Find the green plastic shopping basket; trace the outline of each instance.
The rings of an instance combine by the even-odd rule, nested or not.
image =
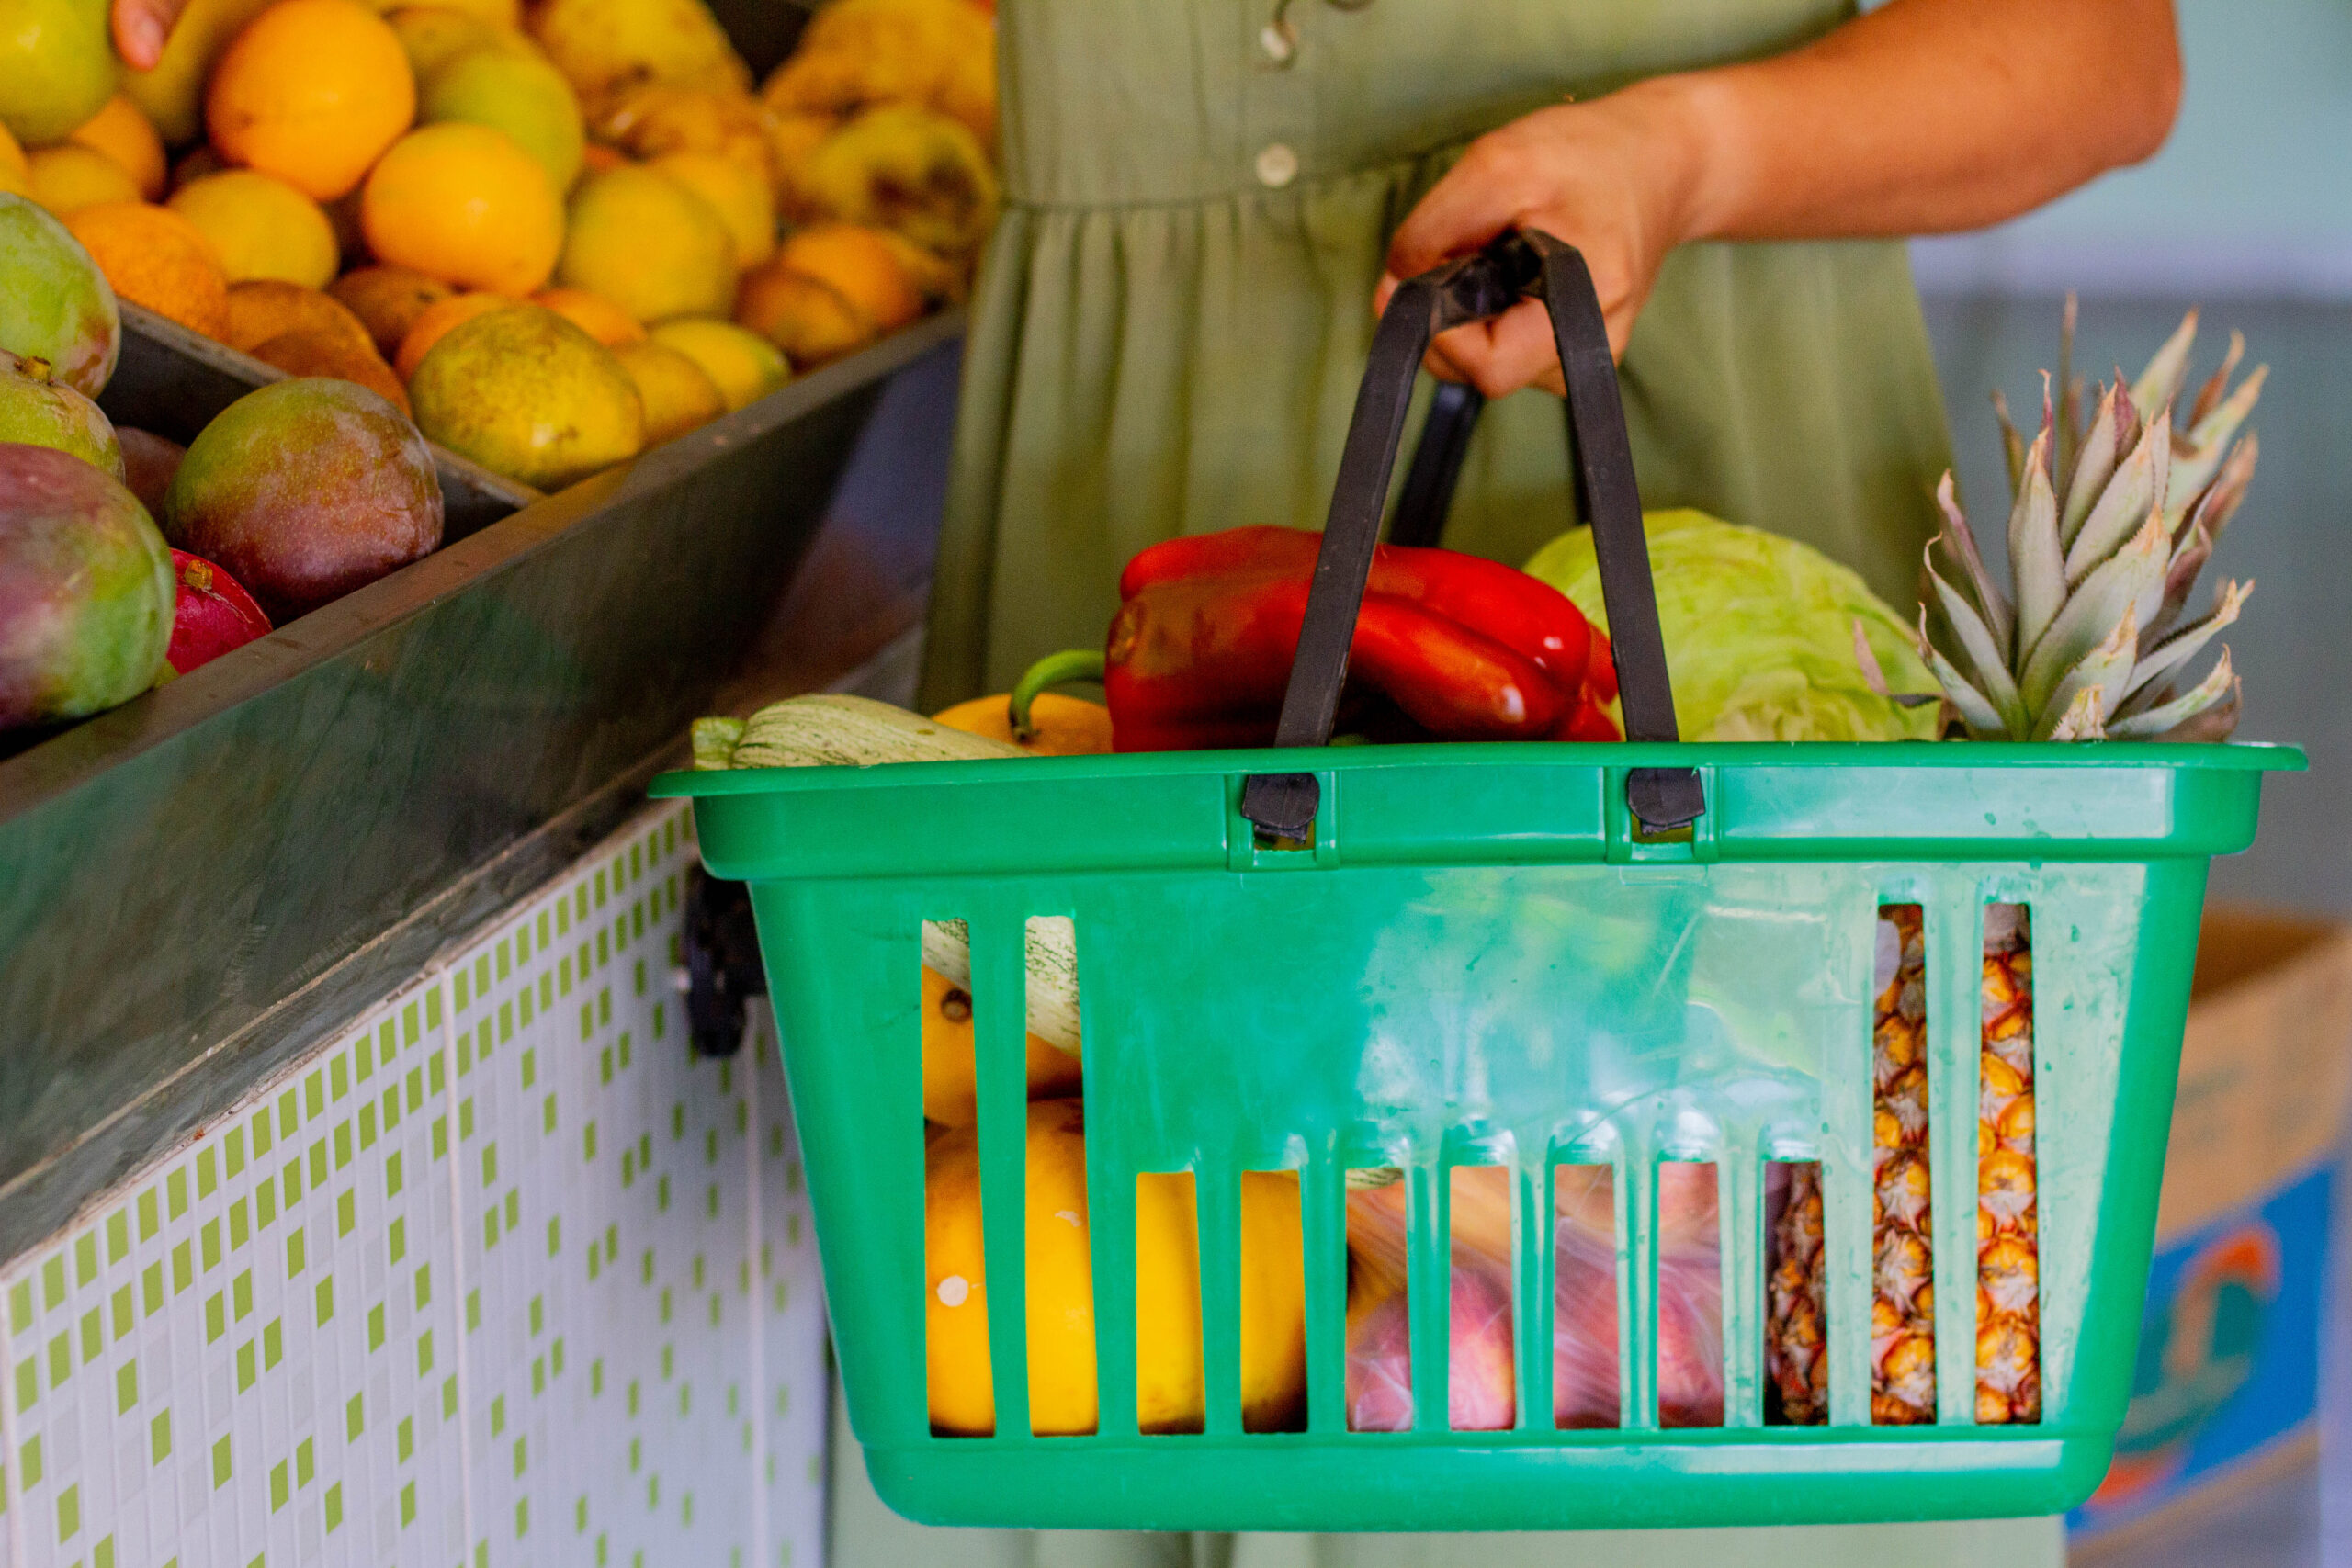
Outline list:
[[[1632,733],[1665,741],[1283,750],[667,774],[654,793],[691,796],[710,871],[750,883],[805,1158],[850,1417],[879,1494],[902,1514],[933,1523],[1148,1529],[1463,1529],[1746,1524],[2054,1513],[2084,1498],[2104,1472],[2128,1396],[2208,861],[2251,842],[2263,771],[2302,766],[2292,749],[2231,745],[1677,745],[1613,377],[1580,259],[1535,235],[1530,248],[1408,284],[1385,317],[1343,464],[1284,717],[1284,739],[1326,738],[1414,367],[1431,332],[1540,289],[1559,334]],[[1871,1425],[1874,935],[1882,905],[1918,905],[1925,920],[1932,1189],[1974,1196],[1982,922],[1993,903],[2026,905],[2033,941],[2042,1413],[2031,1426],[1975,1425],[1975,1205],[1941,1201],[1932,1214],[1937,1421],[1909,1427]],[[1091,1436],[1031,1435],[1023,1269],[1024,931],[1039,916],[1074,922],[1084,1040],[1085,1156],[1101,1416]],[[995,1436],[934,1436],[927,1418],[919,968],[926,920],[969,928]],[[1136,1420],[1136,1177],[1179,1169],[1197,1184],[1206,1411],[1197,1434],[1142,1434]],[[1611,1167],[1618,1219],[1621,1425],[1610,1430],[1553,1428],[1554,1168]],[[1450,1169],[1504,1165],[1512,1187],[1516,1428],[1448,1430]],[[1306,1259],[1307,1411],[1303,1431],[1245,1432],[1239,1393],[1240,1173],[1296,1169]],[[1662,1427],[1658,1409],[1658,1166],[1665,1160],[1711,1162],[1721,1201],[1724,1414],[1721,1427]],[[1396,1168],[1407,1185],[1412,1430],[1345,1429],[1346,1173]],[[1765,1162],[1819,1161],[1824,1203],[1828,1423],[1766,1424]]]

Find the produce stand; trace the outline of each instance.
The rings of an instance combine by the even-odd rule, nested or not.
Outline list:
[[[0,1000],[10,1048],[0,1061],[0,1255],[55,1231],[89,1197],[212,1117],[244,1088],[375,1000],[438,947],[609,829],[745,657],[785,595],[886,381],[960,335],[960,314],[936,316],[616,469],[545,498],[439,453],[451,539],[441,550],[133,702],[0,759]],[[179,437],[275,370],[136,313],[107,407],[117,418]]]
[[[261,386],[288,378],[287,373],[139,307],[125,303],[121,355],[99,403],[114,424],[149,430],[185,446],[227,405]],[[432,448],[445,503],[445,543],[461,539],[540,497],[539,491],[492,472],[435,445]]]

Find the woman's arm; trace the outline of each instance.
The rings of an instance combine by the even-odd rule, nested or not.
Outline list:
[[[1384,306],[1395,281],[1479,247],[1504,228],[1542,227],[1584,250],[1620,353],[1667,252],[1687,241],[1894,236],[1978,228],[2027,211],[2114,167],[2149,157],[2165,141],[2177,107],[2181,75],[2171,0],[1894,0],[1809,45],[1770,60],[1647,80],[1596,100],[1540,110],[1478,140],[1415,209],[1394,237],[1378,303]],[[1447,333],[1431,350],[1431,368],[1497,396],[1532,383],[1560,388],[1544,316],[1532,301],[1496,320]]]

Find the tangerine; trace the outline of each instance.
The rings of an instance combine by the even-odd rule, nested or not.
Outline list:
[[[317,201],[331,201],[349,192],[410,125],[415,110],[415,82],[399,39],[382,18],[357,0],[279,0],[244,27],[218,61],[207,95],[207,121],[212,142],[228,161],[276,175]]]
[[[607,348],[643,340],[647,331],[631,316],[601,296],[583,289],[557,287],[542,289],[531,297],[533,302],[548,307],[575,323]]]
[[[134,202],[108,202],[80,209],[62,220],[64,226],[90,254],[120,299],[143,307],[205,335],[219,338],[226,329],[228,280],[209,239],[185,218],[164,207]]]

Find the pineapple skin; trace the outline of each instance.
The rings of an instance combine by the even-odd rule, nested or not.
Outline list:
[[[2022,907],[1996,905],[1987,909],[1981,989],[1975,1419],[1981,1426],[2038,1422],[2041,1416],[2031,958],[2029,918]],[[1928,1159],[1923,931],[1918,908],[1902,905],[1882,910],[1883,933],[1890,927],[1899,957],[1875,1002],[1873,1025],[1873,1247],[1871,1420],[1883,1426],[1932,1423],[1936,1407],[1931,1210]],[[1825,1282],[1819,1166],[1794,1166],[1788,1200],[1774,1225],[1768,1291],[1767,1369],[1787,1424],[1819,1424],[1827,1421]]]

